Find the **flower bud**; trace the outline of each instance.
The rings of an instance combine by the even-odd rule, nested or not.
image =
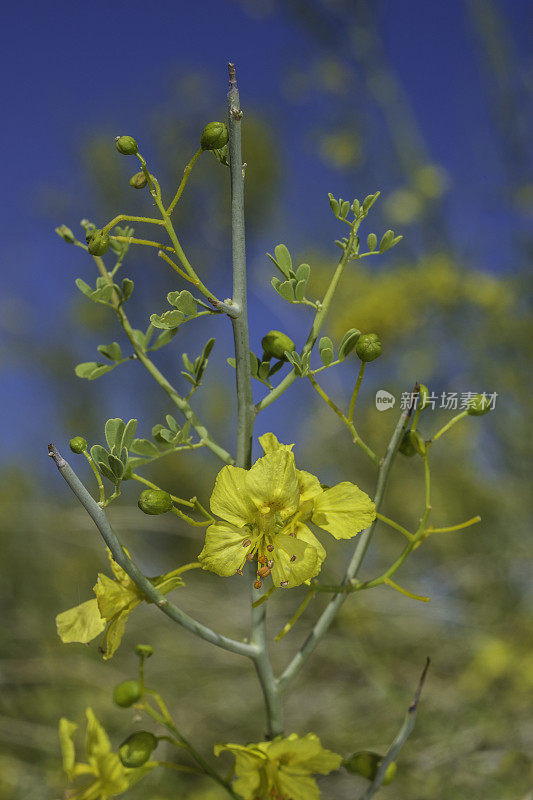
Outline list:
[[[355,347],[357,356],[364,362],[369,362],[374,360],[382,354],[381,342],[376,334],[372,333],[368,334],[361,334]]]
[[[227,127],[224,123],[215,121],[206,125],[201,136],[201,148],[204,150],[212,150],[219,149],[225,146],[229,139],[229,135]]]
[[[428,407],[429,403],[429,392],[428,388],[423,384],[419,384],[419,409],[423,410]]]
[[[369,751],[360,751],[344,761],[343,765],[348,772],[361,775],[370,781],[374,780],[383,757],[376,753]],[[392,762],[386,770],[382,785],[388,785],[394,780],[397,770],[396,762]]]
[[[86,439],[80,436],[76,436],[71,439],[69,443],[70,448],[73,453],[80,454],[87,450],[88,445]]]
[[[116,146],[118,152],[124,155],[134,155],[138,153],[138,148],[136,140],[130,136],[121,136],[115,138]]]
[[[139,644],[135,646],[135,652],[139,657],[148,658],[153,654],[154,650],[152,646]]]
[[[143,491],[139,497],[138,506],[145,514],[152,515],[164,514],[170,511],[173,507],[172,499],[168,493],[161,490],[148,489]]]
[[[88,250],[91,255],[96,256],[101,256],[105,254],[109,248],[110,244],[109,235],[98,229],[96,229],[91,235],[88,241]]]
[[[405,431],[399,446],[399,452],[408,457],[414,456],[417,451],[412,438],[412,431]]]
[[[69,227],[65,225],[62,225],[55,229],[55,231],[65,242],[70,243],[75,243],[76,239],[73,233]]]
[[[121,707],[129,707],[139,700],[141,697],[141,688],[140,683],[136,680],[128,680],[117,685],[114,690],[113,697],[115,704]]]
[[[491,410],[490,406],[490,402],[486,395],[478,394],[475,397],[471,398],[469,402],[468,401],[467,413],[472,416],[481,416],[487,413]]]
[[[146,176],[143,171],[141,171],[136,173],[131,177],[129,182],[131,187],[138,189],[142,189],[146,187],[148,181]]]
[[[291,352],[295,350],[295,343],[285,334],[276,330],[272,330],[263,337],[262,344],[265,354],[269,358],[275,358],[286,361],[285,351]]]
[[[148,761],[153,751],[157,746],[158,742],[157,738],[150,732],[141,730],[135,732],[128,736],[120,746],[118,752],[120,760],[125,767],[133,768],[140,767]]]

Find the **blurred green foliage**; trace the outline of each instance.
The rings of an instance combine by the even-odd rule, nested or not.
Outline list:
[[[433,599],[422,605],[382,588],[351,597],[287,700],[287,731],[317,731],[324,745],[345,754],[361,749],[384,750],[398,729],[427,654],[433,662],[413,736],[400,756],[397,781],[380,792],[384,799],[525,800],[533,783],[530,705],[533,670],[528,525],[531,507],[526,436],[530,407],[525,365],[531,354],[531,320],[523,304],[528,243],[516,242],[510,277],[489,275],[460,252],[444,221],[443,198],[458,189],[431,156],[385,57],[379,31],[366,3],[358,3],[353,20],[346,17],[349,3],[287,4],[287,12],[320,46],[320,54],[304,71],[294,67],[284,90],[298,102],[324,94],[334,110],[327,130],[320,126],[309,132],[309,144],[325,162],[374,190],[384,169],[396,171],[399,186],[382,203],[383,219],[407,234],[402,245],[375,270],[368,262],[347,275],[326,332],[337,342],[349,326],[380,333],[385,351],[379,367],[367,371],[357,411],[360,433],[380,453],[391,433],[392,415],[375,410],[372,391],[384,385],[398,396],[419,378],[433,389],[498,391],[496,414],[463,421],[433,449],[434,524],[448,525],[481,513],[481,524],[460,533],[435,536],[402,568],[402,584]],[[63,792],[56,727],[61,714],[79,722],[86,705],[91,704],[117,744],[138,724],[131,710],[116,710],[110,701],[115,683],[135,676],[134,643],[148,640],[156,650],[146,669],[189,738],[207,755],[215,742],[256,740],[262,736],[262,702],[251,666],[188,635],[147,606],[133,615],[122,648],[110,663],[102,662],[95,646],[61,645],[55,633],[54,614],[86,598],[107,557],[91,523],[58,481],[37,487],[26,464],[5,471],[0,482],[4,615],[1,631],[0,795],[7,800],[44,800]],[[72,376],[78,350],[108,329],[109,315],[80,297],[65,312],[69,337],[50,354],[29,346],[20,359],[43,358],[63,409],[66,439],[77,432],[100,442],[106,405],[114,413],[104,378],[89,390]],[[504,75],[517,71],[512,52],[494,32],[494,17],[481,15],[479,2],[470,2],[474,40],[483,58],[506,175],[500,192],[521,210],[529,194],[520,132],[503,127],[497,110],[515,102]],[[356,482],[372,492],[373,474],[334,416],[305,385],[291,389],[309,411],[295,435],[302,467]],[[126,485],[123,500],[111,509],[111,522],[151,575],[195,558],[201,547],[201,533],[173,519],[144,517],[136,508],[137,489]],[[216,264],[227,259],[227,176],[204,159],[180,210],[185,239],[202,274],[216,275]],[[156,172],[176,178],[194,149],[198,132],[220,104],[205,76],[182,78],[176,92],[190,112],[184,117],[172,102],[152,114]],[[251,110],[247,117],[246,136],[248,230],[251,240],[275,218],[281,168],[279,131]],[[244,581],[191,574],[179,602],[216,628],[238,637],[246,629],[249,610]],[[124,160],[116,158],[108,133],[100,132],[83,150],[102,220],[125,204],[133,214],[142,206],[139,194],[128,189]],[[150,475],[166,489],[207,499],[218,464],[202,451],[155,465]],[[422,509],[420,463],[399,456],[383,512],[409,527]],[[223,795],[202,779],[154,773],[130,792],[132,799],[162,800],[178,794],[192,800],[216,800]],[[133,257],[129,269],[141,289],[131,301],[145,315],[168,286],[165,271],[144,253]],[[231,428],[230,396],[225,387],[234,374],[216,366],[201,402],[213,428]],[[282,666],[305,635],[325,598],[312,601],[300,626],[273,648],[275,665]],[[369,577],[398,552],[397,534],[381,528],[366,568]],[[147,431],[166,409],[159,391],[136,373],[129,385],[144,394]],[[367,46],[354,54],[328,41],[326,24],[333,13]],[[384,113],[388,155],[376,169],[372,157],[376,118],[359,114],[367,101]],[[313,240],[300,255],[313,265],[316,293],[331,267],[331,250]],[[299,603],[297,592],[271,599],[270,633],[275,636]],[[331,395],[347,399],[357,365],[349,359],[325,380]],[[340,774],[323,782],[325,796],[349,800],[365,781]],[[422,416],[422,434],[430,434],[446,421],[449,413],[435,410]],[[328,559],[327,577],[340,576],[345,550],[341,542]],[[268,273],[253,270],[253,291],[269,292]],[[358,90],[357,117],[346,116],[346,97]],[[268,300],[279,315],[286,312],[273,294]],[[73,344],[74,322],[86,330]],[[498,6],[484,2],[493,16]]]

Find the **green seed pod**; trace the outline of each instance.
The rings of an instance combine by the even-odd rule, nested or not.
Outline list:
[[[276,330],[272,330],[263,337],[262,344],[265,355],[269,358],[276,358],[286,362],[285,350],[291,352],[295,350],[295,343],[285,334]]]
[[[423,384],[419,384],[419,409],[423,410],[428,407],[429,403],[429,392],[428,388]]]
[[[370,781],[374,780],[383,757],[376,753],[369,751],[360,751],[344,761],[343,765],[347,771],[353,774],[358,774],[366,778]],[[388,785],[394,780],[397,770],[396,762],[392,762],[386,770],[382,785]]]
[[[157,738],[150,732],[146,731],[136,731],[126,738],[119,748],[118,752],[120,760],[125,767],[132,768],[140,767],[148,761],[152,753],[157,746],[158,742]]]
[[[130,136],[120,136],[116,137],[115,141],[118,152],[124,155],[134,155],[138,153],[138,148],[136,140]]]
[[[405,431],[399,446],[399,452],[408,457],[414,456],[417,451],[412,440],[412,431]]]
[[[135,652],[139,657],[148,658],[153,654],[154,650],[152,646],[139,644],[135,646]]]
[[[478,394],[469,401],[467,409],[467,413],[472,416],[481,416],[487,413],[491,410],[490,406],[490,402],[486,395]]]
[[[139,700],[141,697],[141,688],[140,683],[136,680],[127,680],[117,685],[114,690],[113,697],[115,704],[121,707],[129,707]]]
[[[146,187],[148,181],[146,175],[141,171],[136,173],[131,177],[129,182],[131,187],[138,189],[142,189]]]
[[[98,229],[96,229],[91,235],[88,241],[88,250],[91,255],[96,256],[101,256],[105,254],[109,248],[110,244],[109,235]]]
[[[225,146],[229,139],[229,135],[227,127],[224,123],[216,121],[206,125],[202,133],[201,140],[201,148],[204,150],[214,150],[219,149]]]
[[[55,229],[55,231],[65,242],[70,243],[75,243],[76,239],[73,233],[69,227],[65,225],[62,225]]]
[[[168,493],[161,490],[148,489],[143,491],[139,497],[138,506],[145,514],[152,515],[164,514],[170,511],[173,507],[172,499]]]
[[[381,342],[376,334],[371,333],[369,334],[361,334],[358,340],[355,348],[357,356],[364,362],[369,362],[374,360],[382,354]]]
[[[69,443],[70,448],[73,453],[80,454],[87,450],[88,443],[87,443],[86,439],[80,436],[76,436],[71,439]]]

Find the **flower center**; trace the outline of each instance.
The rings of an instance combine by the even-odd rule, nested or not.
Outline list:
[[[276,535],[282,527],[282,521],[279,514],[270,507],[265,505],[260,508],[258,517],[248,535],[243,538],[242,543],[245,554],[242,565],[236,572],[242,575],[247,561],[257,561],[256,579],[254,583],[254,588],[259,590],[262,586],[262,581],[271,574],[272,569],[276,566],[281,577],[280,586],[285,588],[289,583],[289,577],[287,569],[282,560],[281,549],[276,543]],[[290,557],[291,562],[296,561],[296,554]]]

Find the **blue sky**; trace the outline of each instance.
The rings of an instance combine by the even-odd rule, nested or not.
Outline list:
[[[317,168],[298,143],[307,123],[301,109],[290,105],[281,89],[287,60],[305,63],[310,41],[279,4],[271,16],[249,15],[239,3],[209,0],[194,3],[163,0],[119,2],[96,0],[90,4],[56,1],[45,3],[11,3],[3,11],[2,75],[3,79],[2,165],[4,192],[9,196],[1,217],[4,299],[0,308],[6,328],[29,326],[36,336],[57,331],[62,307],[73,287],[67,275],[64,246],[53,233],[40,208],[44,186],[76,188],[82,169],[74,139],[95,128],[97,119],[115,120],[117,131],[142,135],[146,127],[143,109],[153,107],[167,98],[168,76],[185,63],[208,74],[220,85],[220,115],[224,108],[227,60],[237,63],[242,98],[254,97],[254,104],[277,109],[289,156],[285,201],[289,204],[304,196],[309,202],[308,225],[311,232],[322,209],[324,193],[330,190],[331,176],[324,168]],[[504,248],[523,223],[488,201],[500,175],[483,80],[472,43],[464,1],[384,3],[381,28],[387,52],[429,143],[433,158],[443,164],[453,179],[454,193],[448,211],[458,244],[473,252],[478,265],[496,271],[511,269]],[[25,453],[43,428],[58,435],[50,398],[41,375],[30,376],[27,368],[5,349],[3,386],[7,405],[5,442]],[[528,1],[501,0],[520,57],[528,53]]]

